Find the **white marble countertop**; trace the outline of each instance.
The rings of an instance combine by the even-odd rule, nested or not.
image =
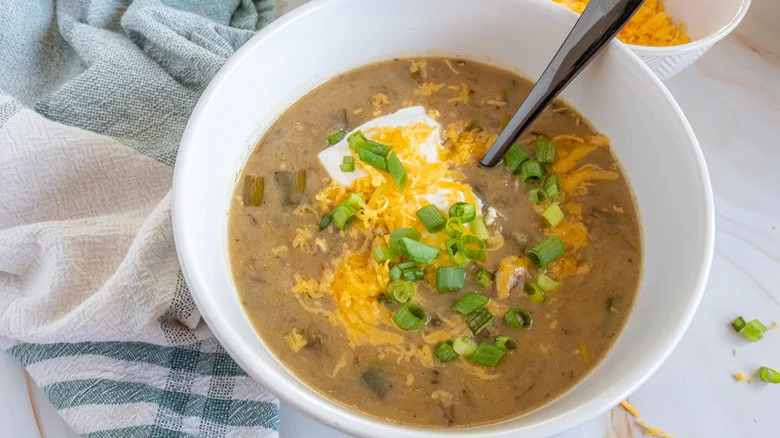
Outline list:
[[[735,33],[719,43],[693,66],[668,81],[667,85],[687,116],[697,135],[708,163],[715,195],[716,231],[715,253],[709,282],[704,298],[692,325],[673,354],[652,378],[629,399],[643,415],[642,420],[675,437],[746,437],[767,438],[780,436],[779,402],[780,385],[738,382],[731,376],[735,373],[753,374],[763,364],[780,370],[780,330],[768,333],[762,342],[750,344],[732,331],[728,323],[739,314],[769,323],[780,319],[780,128],[780,0],[754,0],[750,11]],[[0,437],[43,438],[75,437],[27,375],[4,354],[0,352]],[[625,438],[642,436],[642,431],[620,407],[556,438]],[[303,0],[281,1],[282,10],[289,10]]]

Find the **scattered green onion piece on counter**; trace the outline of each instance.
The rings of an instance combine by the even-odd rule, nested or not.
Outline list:
[[[389,271],[389,276],[390,280],[395,280],[399,279],[402,275],[403,274],[401,270],[398,266],[399,265],[394,265]]]
[[[522,163],[520,171],[521,178],[523,182],[528,182],[529,179],[541,180],[543,173],[542,168],[539,162],[535,160],[529,160]]]
[[[511,173],[515,174],[519,172],[520,165],[525,161],[529,160],[530,156],[527,151],[525,151],[519,143],[513,143],[510,147],[505,154],[503,158],[504,163],[507,168]]]
[[[761,366],[759,370],[759,376],[762,381],[775,384],[780,384],[780,373],[775,370],[765,366]]]
[[[552,173],[547,176],[544,181],[543,185],[543,189],[545,194],[548,199],[557,199],[560,195],[560,190],[558,182],[558,178],[557,174]]]
[[[262,204],[264,192],[264,177],[251,175],[246,175],[244,181],[243,202],[245,206],[259,206]]]
[[[416,263],[411,261],[405,261],[407,262],[403,262],[396,265],[397,266],[403,271],[414,269],[417,267]]]
[[[556,151],[556,143],[551,141],[537,140],[534,145],[535,147],[534,159],[540,163],[551,164],[554,162]]]
[[[490,239],[490,234],[484,222],[483,217],[478,215],[469,225],[471,232],[484,242]]]
[[[539,267],[543,267],[563,256],[565,252],[565,247],[561,239],[556,236],[552,236],[532,248],[528,252],[529,258]]]
[[[451,217],[446,221],[444,230],[447,235],[453,238],[458,238],[462,235],[464,230],[463,223],[461,219],[457,217]]]
[[[400,245],[402,249],[402,254],[411,261],[422,264],[427,265],[431,264],[437,257],[440,251],[438,248],[434,247],[410,238],[404,236],[401,240]]]
[[[758,319],[754,319],[747,323],[740,333],[751,342],[756,342],[763,338],[763,333],[765,333],[767,329]]]
[[[425,324],[428,318],[426,313],[419,307],[411,303],[407,302],[398,309],[393,315],[392,319],[397,326],[403,330],[407,331],[416,329]]]
[[[404,238],[410,238],[414,240],[419,240],[421,237],[421,233],[416,228],[410,227],[412,228],[402,228],[396,229],[391,232],[389,239],[389,244],[391,248],[395,251],[400,253],[402,251],[401,244],[401,240]]]
[[[516,328],[527,329],[531,327],[532,323],[532,318],[528,312],[520,308],[516,308],[511,310],[506,313],[504,318],[506,323],[512,327]]]
[[[463,288],[465,281],[465,270],[461,267],[438,267],[436,270],[435,284],[437,291],[453,291],[460,290]]]
[[[387,164],[387,160],[383,157],[368,150],[360,147],[357,151],[360,159],[370,165],[376,168],[384,171],[388,171]]]
[[[394,181],[399,191],[403,191],[407,182],[408,176],[407,172],[404,167],[402,163],[393,150],[387,159],[387,169]]]
[[[542,189],[533,189],[528,191],[529,199],[532,203],[536,205],[540,204],[546,200],[547,200],[547,193]]]
[[[321,231],[324,229],[331,223],[332,219],[332,213],[329,213],[329,214],[322,218],[320,222],[319,222],[317,226],[319,231]]]
[[[468,260],[465,253],[462,249],[462,244],[460,239],[455,238],[451,238],[447,240],[446,245],[447,252],[451,263],[457,267],[464,267]]]
[[[347,224],[356,217],[356,211],[351,206],[344,203],[340,203],[331,213],[333,222],[335,223],[340,230],[344,230]]]
[[[494,317],[486,308],[481,308],[468,315],[466,323],[471,331],[476,335],[480,333],[493,321]]]
[[[469,292],[462,297],[451,306],[450,308],[462,314],[467,315],[485,306],[488,302],[489,298],[475,292]]]
[[[545,301],[545,295],[543,290],[535,283],[526,283],[524,288],[526,296],[534,303],[541,303]]]
[[[393,260],[394,256],[393,250],[388,247],[382,246],[378,246],[373,248],[372,253],[373,258],[377,263],[381,263],[389,260]]]
[[[464,235],[461,240],[462,245],[461,246],[462,250],[466,256],[468,258],[472,260],[484,260],[486,253],[486,244],[480,239],[474,235]]]
[[[416,215],[424,225],[428,232],[433,233],[439,232],[445,228],[447,220],[436,206],[432,204],[430,204],[416,211]]]
[[[563,212],[557,203],[553,203],[543,211],[542,216],[545,218],[552,228],[556,227],[562,222],[564,218],[564,214]]]
[[[388,284],[386,292],[388,296],[392,297],[395,301],[402,304],[412,300],[414,297],[414,286],[410,282],[399,279],[389,282]]]
[[[540,273],[537,278],[536,283],[542,290],[545,294],[554,291],[558,289],[560,285],[560,283],[554,280],[550,277],[543,273]]]
[[[442,362],[449,362],[455,359],[460,355],[455,351],[451,342],[449,341],[444,341],[439,343],[434,350],[434,356]]]
[[[491,284],[492,280],[492,273],[485,269],[481,268],[476,272],[475,277],[476,281],[481,287],[486,288]]]
[[[453,342],[453,348],[459,355],[467,357],[474,353],[477,348],[477,343],[471,338],[467,336],[463,335],[455,338]]]
[[[477,346],[475,351],[467,358],[471,361],[489,367],[495,367],[498,363],[505,353],[505,351],[498,347],[491,345],[482,343]]]
[[[504,351],[508,351],[515,350],[518,346],[517,342],[513,339],[509,337],[503,336],[498,336],[495,340],[495,345],[499,348]]]
[[[353,133],[347,138],[349,144],[349,148],[353,150],[353,151],[357,151],[363,143],[367,140],[362,131],[358,130]]]
[[[740,316],[733,321],[732,321],[731,325],[734,329],[737,332],[741,332],[742,329],[746,326],[746,322],[742,316]]]
[[[450,207],[449,214],[450,217],[456,217],[460,219],[462,223],[466,223],[470,222],[476,218],[476,208],[473,203],[457,202]]]
[[[358,210],[365,206],[365,202],[362,197],[354,193],[350,193],[342,203],[347,205],[351,207],[356,210]]]
[[[346,135],[346,132],[343,130],[338,130],[327,136],[326,140],[329,145],[334,145],[341,141]]]

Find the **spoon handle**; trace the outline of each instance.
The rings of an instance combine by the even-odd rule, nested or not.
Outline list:
[[[514,139],[535,120],[535,119],[569,82],[579,74],[596,54],[620,31],[642,4],[644,0],[591,0],[558,51],[515,114],[482,159],[480,164],[491,168],[500,161]]]

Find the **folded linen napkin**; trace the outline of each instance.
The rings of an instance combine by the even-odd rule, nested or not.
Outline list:
[[[21,363],[75,430],[87,437],[168,437],[277,436],[279,403],[246,375],[221,348],[198,314],[180,272],[173,243],[170,218],[172,169],[179,140],[191,110],[204,88],[226,59],[274,16],[274,0],[58,0],[7,1],[0,9],[0,346]]]

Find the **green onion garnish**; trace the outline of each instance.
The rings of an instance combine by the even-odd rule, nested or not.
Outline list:
[[[475,278],[477,282],[480,286],[484,288],[488,287],[491,283],[492,279],[492,273],[489,271],[481,268],[475,273]]]
[[[535,143],[535,152],[534,156],[535,160],[541,163],[550,164],[554,162],[556,151],[556,143],[549,141],[537,140]]]
[[[565,252],[565,248],[563,243],[560,238],[556,236],[552,236],[534,247],[528,251],[529,257],[538,267],[543,267],[563,256]]]
[[[386,290],[386,294],[391,297],[397,302],[402,304],[412,300],[414,297],[414,286],[410,282],[398,279],[389,282]]]
[[[360,146],[367,140],[362,131],[358,130],[353,133],[347,138],[349,144],[349,148],[355,151],[357,151]]]
[[[437,291],[451,291],[460,290],[463,288],[465,281],[465,270],[461,267],[438,267],[436,270],[436,280],[435,282]]]
[[[772,383],[776,384],[780,383],[780,373],[775,370],[765,366],[761,366],[759,370],[759,375],[760,379],[768,383]]]
[[[515,350],[518,346],[516,341],[514,339],[504,336],[498,336],[495,340],[495,345],[499,348],[504,351],[508,351]]]
[[[751,342],[756,342],[763,338],[763,333],[765,333],[767,329],[758,319],[754,319],[746,324],[740,333]]]
[[[492,321],[494,317],[487,309],[481,308],[472,313],[467,317],[466,322],[471,331],[476,335],[482,332]]]
[[[457,267],[464,267],[468,259],[465,253],[462,249],[462,243],[460,239],[454,238],[449,238],[446,243],[446,247],[448,255],[452,264]]]
[[[494,367],[496,366],[505,353],[505,351],[498,347],[491,345],[482,343],[478,345],[476,349],[468,358],[471,361],[485,366]]]
[[[319,231],[321,231],[325,228],[331,223],[332,219],[332,212],[321,219],[317,226]]]
[[[453,348],[459,355],[467,357],[474,353],[477,347],[477,343],[472,338],[462,335],[455,338],[453,342]]]
[[[543,189],[545,194],[547,198],[552,199],[557,199],[560,195],[560,190],[558,182],[558,175],[553,173],[548,175],[545,179],[543,185]]]
[[[389,271],[389,276],[390,280],[396,280],[400,278],[402,274],[402,272],[398,265],[394,265]]]
[[[559,207],[557,203],[553,203],[543,211],[542,216],[545,218],[552,228],[554,228],[562,222],[564,218],[564,214],[560,207]]]
[[[402,254],[411,261],[422,264],[429,265],[435,260],[439,253],[439,249],[435,247],[426,244],[410,238],[403,237],[400,244]]]
[[[460,247],[468,259],[475,260],[484,260],[486,253],[486,246],[484,242],[474,235],[464,235],[461,240],[462,245]]]
[[[244,181],[243,202],[245,206],[259,206],[262,204],[264,191],[264,177],[251,175],[246,175]]]
[[[403,191],[405,187],[408,177],[408,175],[401,161],[397,156],[395,152],[391,152],[387,160],[387,169],[394,181],[399,191]]]
[[[505,165],[510,172],[514,174],[518,173],[520,165],[525,161],[530,160],[530,155],[522,147],[519,143],[514,143],[507,151],[504,156],[503,159]]]
[[[378,246],[373,248],[372,252],[373,258],[377,263],[381,263],[389,260],[393,260],[394,254],[391,248],[383,246]]]
[[[344,230],[345,226],[352,220],[356,217],[356,213],[355,209],[345,203],[341,203],[331,213],[333,222],[335,223],[340,230]]]
[[[557,290],[560,285],[560,283],[554,280],[550,277],[542,273],[538,275],[536,283],[542,290],[544,293],[548,293]]]
[[[432,204],[430,204],[417,210],[416,214],[427,230],[431,233],[435,233],[441,231],[445,227],[447,220],[436,206]]]
[[[446,221],[445,228],[445,233],[449,236],[453,238],[459,238],[463,233],[464,229],[462,220],[458,217],[451,217]]]
[[[481,240],[486,241],[490,239],[490,235],[482,217],[478,215],[469,225],[471,232],[475,235]]]
[[[407,281],[414,281],[421,280],[424,276],[423,270],[418,268],[409,268],[411,269],[402,270],[402,274]]]
[[[374,141],[366,139],[365,142],[360,145],[359,148],[364,149],[376,155],[378,155],[384,158],[387,158],[389,153],[393,150],[391,147]]]
[[[394,314],[392,318],[396,325],[403,330],[407,331],[416,329],[426,323],[428,318],[425,312],[417,306],[409,302],[407,302],[398,309]]]
[[[356,210],[358,210],[364,206],[365,206],[365,202],[362,197],[354,193],[350,193],[345,199],[342,203],[347,205],[351,207]]]
[[[746,326],[746,322],[742,316],[740,316],[734,320],[731,324],[735,331],[739,332]]]
[[[470,222],[476,218],[476,208],[473,203],[457,202],[450,207],[449,214],[450,218],[455,217],[460,218],[462,223],[466,223]]]
[[[354,156],[350,155],[345,155],[344,157],[343,155],[342,163],[345,164],[354,164],[355,161]]]
[[[531,327],[532,323],[532,318],[528,312],[520,308],[516,308],[509,311],[505,314],[505,318],[506,323],[512,327],[517,328],[527,329]]]
[[[361,160],[374,167],[381,170],[386,171],[388,170],[387,165],[387,160],[383,157],[363,148],[359,148],[357,152]]]
[[[532,203],[537,205],[543,202],[547,199],[547,193],[542,189],[533,189],[528,192],[529,199]]]
[[[334,145],[341,141],[346,135],[346,132],[343,130],[338,130],[327,136],[326,140],[329,145]]]
[[[545,301],[545,297],[544,292],[536,283],[526,283],[524,288],[526,296],[534,303],[541,303]]]
[[[391,248],[395,251],[399,253],[402,251],[401,244],[401,240],[404,238],[410,238],[414,240],[419,240],[421,237],[421,233],[415,228],[411,227],[409,228],[400,228],[393,231],[390,235],[389,240],[389,244]]]
[[[458,354],[454,349],[450,341],[443,341],[437,345],[434,351],[434,356],[442,362],[449,362],[457,358]]]
[[[534,160],[527,160],[521,164],[520,173],[523,182],[527,182],[530,178],[531,179],[541,180],[543,174],[541,165],[538,161]]]
[[[417,266],[415,262],[410,261],[406,261],[398,264],[396,265],[403,271],[410,270],[416,268]]]
[[[462,314],[467,315],[483,307],[488,303],[489,299],[481,294],[474,292],[469,292],[452,305],[450,308]]]
[[[342,164],[340,165],[340,169],[344,172],[351,172],[355,170],[354,157],[350,155],[345,155],[342,160]]]

